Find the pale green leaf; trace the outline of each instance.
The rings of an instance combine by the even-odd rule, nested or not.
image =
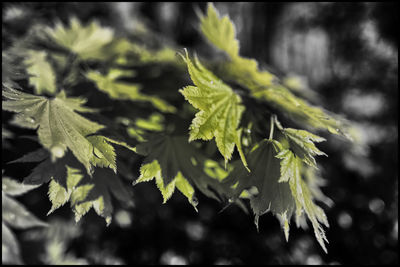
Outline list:
[[[271,72],[259,70],[257,61],[253,59],[244,58],[239,55],[238,42],[235,36],[234,26],[227,16],[220,19],[217,12],[212,4],[209,4],[206,17],[201,17],[201,22],[200,27],[202,32],[213,45],[229,54],[230,60],[224,64],[223,71],[227,78],[236,82],[249,89],[253,97],[264,100],[276,108],[288,114],[295,121],[306,124],[308,127],[327,130],[331,133],[336,134],[340,134],[350,139],[352,139],[347,132],[349,127],[343,119],[336,115],[332,115],[320,108],[311,105],[302,99],[296,96],[288,89],[280,84],[275,76]],[[293,82],[288,84],[293,85]]]
[[[111,98],[120,100],[143,101],[152,103],[154,107],[164,112],[170,112],[172,113],[176,111],[175,107],[170,105],[166,102],[158,97],[154,96],[147,95],[140,92],[140,85],[128,83],[117,80],[122,77],[130,77],[134,76],[134,72],[118,69],[111,68],[105,76],[95,71],[90,71],[86,73],[86,77],[90,80],[95,83],[98,89],[108,94]]]
[[[57,89],[56,86],[56,76],[54,70],[50,64],[47,60],[47,53],[44,51],[28,50],[26,54],[26,58],[24,62],[27,67],[27,73],[30,75],[29,80],[29,84],[33,86],[35,90],[35,94],[42,95],[40,94],[47,93],[53,95],[55,94]]]
[[[209,140],[215,137],[216,144],[221,154],[224,156],[225,162],[230,161],[235,145],[238,140],[238,128],[242,114],[245,109],[241,102],[241,98],[232,89],[203,66],[196,57],[194,65],[187,54],[185,60],[187,64],[189,73],[193,82],[197,86],[188,86],[180,90],[186,100],[196,108],[201,110],[195,116],[190,127],[190,133],[189,142],[198,139]]]
[[[186,196],[188,200],[193,206],[196,210],[197,203],[194,199],[194,190],[192,186],[186,179],[181,172],[178,172],[171,182],[166,185],[164,184],[164,180],[161,173],[161,168],[157,160],[154,160],[153,162],[142,165],[140,169],[140,176],[136,182],[136,183],[152,181],[155,177],[156,184],[161,193],[163,197],[163,203],[166,203],[168,199],[172,196],[176,188],[184,195]]]
[[[291,150],[306,163],[310,166],[317,168],[317,165],[314,156],[319,155],[323,155],[328,156],[324,152],[320,151],[315,145],[314,142],[322,142],[326,140],[321,137],[304,130],[300,130],[291,128],[281,128],[282,132],[287,139],[289,143]]]
[[[71,207],[75,214],[75,220],[78,221],[93,207],[95,212],[106,220],[107,226],[111,221],[113,209],[111,198],[111,194],[126,206],[132,205],[131,196],[116,174],[107,168],[96,168],[92,176],[87,175],[74,157],[70,153],[55,163],[48,159],[37,166],[31,175],[24,180],[36,180],[36,183],[42,183],[50,181],[49,186],[49,198],[52,203],[52,207],[49,214],[66,203],[70,202]]]
[[[327,240],[323,229],[321,223],[327,227],[329,226],[326,216],[323,210],[313,202],[313,197],[309,187],[306,182],[302,179],[301,175],[303,166],[301,159],[288,150],[284,150],[276,157],[281,159],[281,174],[282,176],[280,180],[283,184],[289,183],[291,192],[296,204],[296,219],[298,222],[303,212],[303,210],[310,220],[314,229],[314,233],[317,240],[325,252],[327,252],[325,244]]]
[[[68,189],[68,191],[62,186],[57,182],[55,180],[51,180],[49,184],[48,196],[50,201],[52,204],[52,206],[50,210],[47,214],[48,215],[55,211],[57,209],[64,205],[66,203],[67,203],[70,197],[71,192]]]
[[[71,18],[69,22],[69,27],[65,27],[62,23],[57,23],[54,28],[48,27],[46,29],[47,35],[58,45],[75,53],[81,58],[85,60],[94,59],[104,59],[106,55],[103,50],[105,46],[112,42],[115,34],[111,28],[102,27],[96,22],[92,22],[84,27],[77,18]]]
[[[73,154],[85,167],[90,175],[94,166],[108,167],[116,171],[115,158],[116,156],[113,148],[106,142],[111,142],[117,144],[122,145],[132,150],[133,148],[126,144],[103,136],[89,136],[104,128],[101,124],[91,121],[76,112],[93,112],[93,110],[82,106],[86,100],[79,98],[66,97],[63,90],[54,99],[49,99],[45,97],[32,95],[11,89],[3,90],[3,94],[8,100],[3,102],[3,109],[6,110],[16,112],[22,117],[33,120],[38,126],[38,135],[40,143],[51,153],[53,161],[63,157],[68,148]]]
[[[220,17],[217,10],[215,8],[212,3],[208,3],[207,16],[201,16],[200,19],[201,23],[200,28],[202,32],[209,41],[218,48],[224,51],[233,58],[239,53],[239,43],[237,39],[235,39],[236,35],[235,28],[233,24],[230,20],[228,16]]]
[[[173,188],[177,187],[188,199],[193,206],[196,206],[197,202],[194,197],[192,188],[196,187],[203,193],[209,197],[219,200],[224,193],[225,189],[221,183],[215,178],[206,174],[204,170],[205,166],[205,159],[192,145],[188,143],[187,138],[183,137],[177,137],[161,135],[156,135],[151,137],[148,141],[138,144],[136,148],[137,153],[146,156],[141,168],[141,177],[135,182],[143,182],[152,180],[155,176],[158,187],[165,191],[164,195],[164,199],[168,199],[170,191],[164,189],[172,184]]]
[[[228,54],[230,59],[224,66],[224,71],[227,76],[238,81],[240,84],[254,88],[259,84],[266,86],[271,85],[276,76],[267,71],[260,71],[258,68],[258,64],[255,60],[242,57],[239,54],[239,42],[236,38],[235,26],[229,18],[228,16],[220,17],[214,6],[210,2],[207,9],[207,16],[200,16],[200,28],[202,33],[214,46]]]

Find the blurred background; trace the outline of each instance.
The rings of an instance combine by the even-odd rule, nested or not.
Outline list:
[[[236,26],[241,55],[257,59],[263,68],[284,76],[289,74],[296,77],[317,96],[320,104],[328,110],[343,115],[354,123],[360,131],[356,146],[331,136],[318,147],[330,156],[318,158],[326,184],[322,190],[335,203],[331,208],[324,206],[330,225],[327,233],[329,254],[325,254],[315,241],[311,228],[306,231],[292,227],[289,242],[285,240],[278,221],[271,214],[260,217],[260,233],[256,231],[252,218],[235,205],[223,210],[219,203],[200,195],[197,214],[181,194],[175,194],[164,206],[157,188],[150,182],[133,187],[135,206],[129,210],[116,206],[113,222],[107,229],[103,221],[91,211],[80,224],[74,225],[72,212],[66,206],[50,216],[45,216],[51,204],[45,197],[47,188],[42,187],[18,199],[40,218],[53,224],[46,234],[38,230],[16,232],[25,264],[37,264],[50,261],[46,258],[55,239],[63,240],[61,250],[81,263],[100,264],[361,264],[398,264],[398,45],[397,32],[399,6],[395,3],[301,3],[221,2],[214,4],[221,14],[228,14]],[[85,22],[95,19],[114,28],[122,34],[144,25],[166,43],[181,48],[185,47],[202,55],[212,55],[213,51],[199,32],[196,10],[205,11],[207,3],[138,3],[14,3],[3,3],[2,16],[2,40],[3,48],[26,33],[29,23],[36,21],[51,24],[56,20],[67,21],[72,14]],[[16,158],[17,153],[7,149],[3,142],[3,163]]]

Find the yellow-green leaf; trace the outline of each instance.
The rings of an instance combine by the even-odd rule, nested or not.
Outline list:
[[[69,23],[69,27],[65,27],[62,23],[57,23],[54,28],[50,27],[46,28],[46,32],[51,39],[58,45],[75,53],[81,58],[85,60],[94,59],[103,59],[107,56],[103,50],[105,46],[113,41],[114,33],[112,28],[102,27],[96,22],[92,22],[84,27],[76,17],[70,19]]]
[[[288,182],[290,187],[291,192],[296,204],[296,220],[299,221],[303,212],[305,212],[312,224],[316,238],[319,243],[325,252],[327,252],[325,244],[327,241],[322,224],[329,228],[329,226],[326,215],[322,209],[313,202],[313,196],[307,183],[303,180],[301,176],[303,165],[301,159],[288,150],[284,150],[275,157],[282,159],[281,160],[281,175],[280,182],[284,183]]]
[[[153,162],[142,165],[140,169],[140,176],[136,182],[136,183],[152,181],[155,177],[156,184],[161,193],[163,197],[163,204],[171,197],[174,192],[176,188],[183,194],[187,197],[188,200],[193,206],[196,210],[197,202],[193,200],[194,194],[194,190],[192,186],[180,172],[173,178],[171,182],[166,185],[164,184],[164,180],[161,173],[161,168],[157,160],[154,160]]]
[[[97,88],[102,91],[108,94],[111,98],[116,99],[122,100],[141,101],[150,102],[155,107],[161,111],[166,112],[170,112],[172,113],[176,111],[176,108],[163,100],[155,96],[146,95],[140,92],[140,86],[136,84],[133,84],[120,81],[118,79],[122,77],[131,77],[135,75],[132,71],[128,71],[119,69],[110,69],[106,75],[103,75],[95,71],[90,71],[86,73],[86,77],[96,84]]]
[[[53,95],[55,94],[57,89],[56,86],[56,76],[54,71],[52,67],[46,58],[48,54],[44,51],[28,50],[26,54],[26,58],[24,62],[27,67],[27,73],[30,75],[29,80],[29,84],[34,87],[35,94],[42,95],[40,94],[47,93]]]
[[[238,56],[239,48],[239,43],[237,39],[235,39],[236,35],[235,28],[233,24],[230,20],[228,16],[220,17],[217,10],[215,8],[212,3],[208,3],[207,16],[201,16],[200,19],[201,23],[200,28],[202,32],[210,42],[218,48],[224,51],[232,57]]]
[[[194,65],[186,52],[185,60],[187,64],[189,73],[192,80],[196,86],[188,86],[180,90],[185,99],[195,107],[200,110],[195,116],[190,127],[190,133],[189,142],[198,139],[209,140],[215,137],[216,144],[220,152],[223,156],[226,162],[230,160],[235,146],[238,140],[238,128],[242,114],[245,109],[241,102],[241,98],[231,88],[218,78],[211,72],[203,66],[196,57]],[[246,161],[242,162],[246,165]]]
[[[132,150],[126,143],[117,141],[103,136],[90,137],[105,126],[92,121],[90,121],[76,112],[93,112],[93,110],[82,106],[86,101],[84,98],[68,98],[62,90],[55,98],[51,99],[41,96],[37,96],[25,93],[12,89],[4,89],[3,96],[8,100],[3,102],[3,109],[6,110],[16,112],[22,117],[33,121],[32,123],[39,129],[37,131],[40,143],[51,153],[53,161],[63,157],[68,148],[73,154],[85,167],[89,175],[92,171],[94,166],[108,167],[116,170],[115,159],[116,155],[112,147],[105,141],[123,145]]]

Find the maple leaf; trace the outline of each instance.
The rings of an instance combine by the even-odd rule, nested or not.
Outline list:
[[[15,235],[11,230],[10,227],[20,229],[26,229],[36,227],[44,227],[48,225],[43,222],[30,212],[21,204],[12,197],[14,197],[23,195],[29,191],[38,187],[37,185],[25,185],[7,177],[2,177],[2,264],[22,264],[22,259],[18,242]]]
[[[231,198],[236,199],[244,196],[250,199],[250,204],[255,216],[255,222],[258,229],[258,217],[270,210],[280,221],[287,241],[289,236],[289,222],[295,210],[296,212],[296,223],[298,227],[304,211],[312,223],[317,240],[326,253],[325,241],[327,241],[324,231],[320,223],[329,227],[326,216],[323,210],[313,202],[314,197],[321,200],[326,200],[319,190],[317,192],[315,183],[304,181],[301,176],[303,167],[301,159],[288,149],[286,149],[278,141],[265,139],[253,147],[248,156],[249,166],[253,172],[248,173],[242,165],[235,161],[233,170],[223,181],[224,184],[233,188],[230,195]],[[254,185],[257,190],[251,190]]]
[[[95,168],[91,178],[83,169],[82,171],[82,166],[70,152],[55,162],[52,161],[48,152],[40,149],[31,153],[30,157],[24,157],[12,163],[32,161],[41,161],[24,180],[24,184],[35,185],[40,185],[44,183],[49,183],[49,188],[48,193],[52,206],[48,214],[54,212],[55,210],[69,202],[75,215],[75,220],[78,221],[93,207],[97,214],[105,218],[107,225],[111,222],[113,207],[111,201],[111,194],[122,203],[128,205],[132,205],[131,196],[117,174],[116,174],[108,168]],[[48,154],[45,159],[35,160],[35,156],[42,156],[43,151]]]
[[[198,204],[196,199],[194,196],[194,189],[190,183],[184,178],[180,170],[170,183],[165,185],[161,174],[162,170],[157,160],[154,160],[153,162],[142,165],[140,169],[140,177],[134,182],[137,183],[152,181],[155,177],[156,184],[161,193],[163,197],[163,203],[166,203],[168,199],[172,196],[176,188],[184,195],[186,196],[188,200],[193,206],[197,210],[196,206]]]
[[[236,31],[234,25],[227,15],[220,18],[220,16],[212,3],[208,3],[207,16],[200,15],[200,30],[210,43],[219,49],[227,53],[231,60],[224,64],[224,70],[226,75],[233,78],[238,79],[241,84],[259,84],[270,85],[275,78],[275,76],[267,71],[259,71],[257,61],[247,58],[241,57],[239,54],[239,42],[236,38]]]
[[[312,192],[306,182],[302,179],[301,174],[303,166],[300,158],[291,151],[287,149],[283,149],[276,157],[281,160],[281,177],[279,181],[283,183],[288,181],[291,192],[296,204],[296,220],[299,221],[301,216],[304,211],[311,222],[314,229],[314,233],[317,240],[325,252],[327,252],[324,241],[328,243],[323,229],[320,223],[321,223],[327,227],[329,226],[326,216],[323,210],[313,202]]]
[[[140,169],[140,176],[136,183],[149,181],[155,178],[158,187],[163,195],[164,203],[170,198],[176,188],[186,196],[191,204],[196,208],[197,202],[194,196],[193,186],[195,186],[203,193],[207,196],[215,199],[220,200],[225,190],[220,182],[216,179],[209,176],[203,171],[204,161],[204,157],[196,151],[191,144],[189,144],[186,138],[181,136],[169,136],[157,134],[150,137],[148,141],[138,144],[136,148],[137,153],[141,155],[146,156]]]
[[[74,17],[69,20],[70,27],[66,27],[60,22],[57,23],[54,28],[48,27],[45,30],[48,36],[58,45],[75,53],[81,58],[85,60],[94,59],[103,59],[108,56],[103,50],[105,46],[111,43],[114,37],[114,33],[111,28],[101,27],[97,22],[93,21],[88,26],[83,26],[77,18]]]
[[[321,151],[315,146],[314,142],[321,142],[326,141],[326,139],[314,134],[304,130],[295,129],[291,128],[283,128],[275,116],[275,123],[286,138],[289,144],[290,149],[308,165],[316,168],[317,166],[314,156],[317,155],[323,155],[327,156],[328,155]]]
[[[95,110],[81,106],[87,101],[82,98],[70,98],[66,97],[65,92],[61,91],[55,98],[51,99],[41,96],[37,96],[10,89],[5,89],[2,95],[9,100],[3,102],[3,109],[9,111],[17,112],[21,117],[32,122],[33,126],[38,127],[38,135],[40,143],[51,152],[52,160],[63,157],[67,148],[71,150],[74,155],[85,167],[89,175],[92,171],[92,166],[102,166],[110,167],[116,172],[115,158],[116,156],[113,148],[108,142],[119,144],[131,149],[126,143],[118,142],[109,138],[100,135],[92,136],[105,126],[89,120],[81,116],[76,112],[92,112]]]
[[[236,38],[235,28],[233,24],[230,20],[228,16],[220,17],[217,10],[215,8],[212,3],[209,3],[207,9],[207,16],[200,15],[200,22],[201,20],[200,28],[202,32],[209,41],[218,48],[224,51],[233,58],[239,53],[239,43]]]
[[[270,211],[281,220],[282,227],[285,233],[286,239],[288,239],[288,220],[293,212],[295,203],[288,184],[278,182],[281,176],[280,167],[280,161],[275,157],[281,148],[280,143],[274,140],[269,140],[265,139],[253,147],[248,156],[248,161],[251,172],[249,173],[242,165],[237,162],[234,163],[234,169],[222,182],[234,188],[233,194],[230,196],[236,200],[239,196],[243,196],[244,191],[250,199],[250,204],[255,216],[255,223],[258,229],[258,217],[269,211]],[[257,190],[250,190],[254,185]],[[247,192],[255,192],[249,194]]]
[[[26,58],[24,62],[27,67],[27,73],[30,75],[29,80],[29,84],[34,87],[35,94],[39,94],[47,93],[51,95],[55,94],[57,89],[56,86],[56,76],[54,71],[52,67],[46,58],[48,54],[44,51],[28,50],[26,53]]]
[[[86,73],[86,77],[95,83],[98,89],[106,93],[113,99],[125,100],[140,101],[147,101],[153,104],[157,108],[161,111],[166,112],[176,112],[176,108],[170,105],[163,100],[157,97],[143,94],[139,92],[140,86],[136,84],[132,84],[120,81],[117,80],[123,77],[131,77],[135,75],[133,71],[118,69],[111,68],[105,76],[99,73],[94,71],[90,71]]]
[[[196,57],[193,65],[186,51],[186,58],[183,57],[187,64],[189,73],[192,80],[196,86],[188,86],[180,90],[180,91],[187,101],[196,108],[200,110],[195,116],[190,127],[190,133],[189,142],[197,139],[208,140],[215,138],[218,149],[223,156],[226,162],[231,159],[235,143],[242,157],[243,153],[239,141],[240,130],[238,128],[242,114],[245,109],[241,102],[241,98],[226,84],[203,66]],[[243,155],[242,159],[245,166],[247,165]]]
[[[209,3],[207,11],[207,16],[201,16],[200,21],[200,28],[204,36],[215,46],[228,54],[230,60],[224,64],[223,71],[227,78],[236,82],[249,89],[253,97],[264,100],[273,106],[282,111],[289,114],[293,120],[307,125],[312,128],[328,130],[330,133],[343,135],[350,140],[353,140],[348,132],[350,127],[344,119],[336,115],[331,115],[319,107],[313,106],[302,99],[296,96],[287,88],[279,83],[277,78],[271,73],[267,71],[260,71],[256,60],[246,58],[239,56],[238,41],[235,37],[235,28],[231,20],[226,16],[220,19],[218,13],[213,5]]]
[[[129,205],[132,205],[131,196],[119,179],[113,172],[108,169],[102,168],[96,168],[92,178],[88,178],[81,170],[66,166],[67,171],[66,180],[67,188],[64,187],[54,179],[49,183],[49,198],[52,203],[52,207],[48,214],[52,213],[56,209],[70,201],[73,210],[75,214],[75,220],[79,221],[92,207],[98,215],[105,218],[107,225],[111,224],[113,208],[111,200],[111,194],[122,203]]]
[[[266,87],[260,86],[258,90],[253,90],[252,94],[254,97],[262,99],[266,101],[276,108],[288,114],[291,119],[300,123],[302,123],[313,129],[323,129],[328,131],[333,134],[340,134],[351,140],[350,136],[347,132],[349,127],[344,119],[339,117],[338,115],[331,115],[326,111],[319,107],[311,105],[304,100],[296,96],[283,86],[277,85]]]

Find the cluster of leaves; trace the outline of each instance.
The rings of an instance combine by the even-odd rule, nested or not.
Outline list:
[[[121,178],[127,178],[133,184],[154,180],[166,203],[177,188],[195,209],[197,205],[196,190],[225,204],[234,203],[246,208],[243,200],[248,198],[258,227],[258,217],[270,211],[280,220],[287,240],[291,216],[296,213],[296,225],[300,226],[307,216],[311,222],[317,239],[324,250],[326,238],[321,224],[328,226],[326,215],[314,200],[329,202],[318,188],[320,179],[311,168],[317,169],[315,156],[324,154],[314,144],[326,140],[303,129],[284,128],[276,117],[283,114],[281,120],[311,129],[321,129],[348,137],[346,122],[299,97],[272,73],[259,69],[257,61],[239,56],[239,43],[235,36],[235,27],[228,17],[220,17],[213,5],[209,3],[206,15],[200,15],[200,31],[213,46],[225,52],[228,58],[213,69],[196,57],[192,61],[188,52],[176,58],[176,48],[166,47],[152,50],[127,38],[116,37],[114,31],[95,22],[84,26],[74,17],[67,26],[59,22],[53,27],[44,27],[30,36],[30,42],[17,43],[2,54],[8,60],[3,68],[3,110],[15,113],[9,124],[36,130],[41,149],[28,153],[12,163],[38,162],[38,164],[23,182],[36,186],[48,183],[48,196],[52,204],[49,214],[69,202],[77,221],[91,209],[111,223],[113,209],[111,195],[128,206],[132,199],[131,191]],[[171,92],[171,97],[165,98],[149,93],[145,83],[140,84],[141,72],[157,65],[177,72],[185,84],[187,76],[182,66],[186,65],[190,77],[194,84]],[[133,171],[126,163],[136,153],[136,159],[141,161],[140,176],[132,182]],[[129,149],[130,156],[122,157],[115,149]],[[205,141],[215,140],[214,150],[204,148],[208,146]],[[22,88],[20,80],[28,80],[28,88]],[[191,121],[189,132],[181,126]],[[160,90],[165,90],[159,77]],[[269,127],[264,122],[271,120]],[[181,105],[183,112],[177,112]],[[234,153],[236,146],[238,155]]]

